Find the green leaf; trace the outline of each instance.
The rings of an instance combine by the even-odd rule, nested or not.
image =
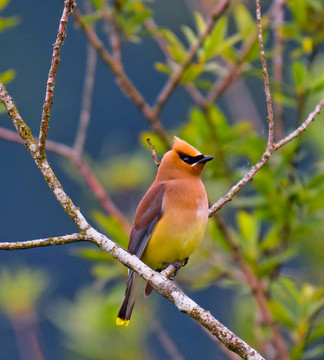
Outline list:
[[[0,0],[0,12],[2,10],[8,5],[9,1],[10,0]]]
[[[310,334],[308,335],[307,342],[310,343],[314,342],[318,340],[323,337],[324,337],[324,321],[321,321],[320,323],[313,325],[313,328]]]
[[[92,261],[109,261],[113,259],[111,255],[104,251],[100,249],[93,248],[87,247],[80,247],[82,248],[77,248],[72,251],[78,256]]]
[[[14,270],[2,269],[0,273],[0,281],[1,285],[0,290],[0,309],[11,316],[18,316],[22,314],[26,315],[34,313],[34,309],[47,286],[48,280],[44,272],[37,270],[33,270],[29,268],[23,268]]]
[[[285,106],[293,108],[296,106],[296,99],[281,92],[276,91],[276,92],[273,93],[275,102],[284,106]]]
[[[217,45],[221,43],[224,39],[226,35],[227,31],[228,23],[228,18],[224,16],[219,19],[212,32],[205,41],[204,46],[204,56],[205,60],[206,60],[214,56]]]
[[[276,301],[273,300],[268,302],[268,306],[273,315],[276,320],[283,324],[287,326],[288,328],[293,329],[295,328],[295,322],[293,318],[292,318],[287,310],[283,305]]]
[[[288,249],[284,251],[274,255],[268,256],[263,260],[262,261],[259,265],[258,275],[260,278],[263,277],[271,275],[278,267],[286,262],[296,255],[296,250],[294,249]]]
[[[304,63],[296,61],[296,62],[293,63],[293,73],[294,79],[296,86],[297,93],[302,93],[303,91],[303,89],[307,79],[308,73],[306,66]]]
[[[195,21],[196,25],[198,34],[200,34],[204,32],[206,30],[207,26],[207,25],[203,17],[200,12],[196,12],[194,13]]]
[[[181,28],[190,46],[191,46],[197,43],[198,38],[191,28],[185,25],[184,24]]]
[[[181,77],[181,83],[184,84],[192,82],[194,80],[203,72],[204,68],[204,64],[192,64],[186,69]]]
[[[254,28],[255,22],[251,14],[247,8],[241,3],[237,3],[235,7],[234,8],[234,16],[236,23],[237,26],[240,32],[245,33],[245,34],[250,31],[253,26]]]
[[[222,233],[219,228],[216,221],[214,220],[208,222],[208,228],[210,233],[212,237],[221,249],[225,250],[228,254],[229,251],[230,253],[232,248],[229,245],[227,240]]]
[[[104,1],[102,0],[91,0],[91,2],[93,6],[96,10],[100,10],[102,7],[104,3]]]
[[[305,0],[295,0],[289,2],[289,5],[292,11],[297,22],[297,23],[302,24],[304,24],[307,20],[307,14],[308,14],[306,2]]]
[[[140,136],[141,141],[144,146],[150,150],[149,144],[148,143],[146,139],[149,138],[157,153],[159,154],[163,154],[169,150],[161,139],[156,133],[152,132],[142,132]]]
[[[259,224],[255,216],[251,215],[244,211],[239,211],[237,218],[238,227],[240,231],[241,239],[240,244],[244,252],[245,256],[248,260],[257,260],[259,251],[258,250],[259,225]]]
[[[309,189],[312,189],[324,186],[324,173],[319,173],[321,174],[317,174],[309,181],[308,186]]]
[[[172,69],[167,65],[163,63],[158,62],[154,64],[156,65],[155,66],[156,70],[161,71],[159,72],[165,73],[169,75],[172,73]]]
[[[324,88],[324,74],[320,74],[322,75],[318,75],[314,78],[310,79],[308,86],[310,90],[312,93],[316,93],[321,92]]]
[[[9,83],[11,81],[15,78],[16,74],[15,70],[11,69],[8,70],[4,72],[0,73],[0,80],[5,84]]]
[[[11,16],[13,17],[5,17],[7,18],[0,17],[0,32],[1,32],[15,26],[19,23],[19,17],[15,16]]]
[[[260,245],[260,248],[263,252],[275,249],[280,243],[281,241],[281,237],[280,233],[281,229],[281,226],[277,225],[275,225],[271,227],[271,228],[267,233],[263,239]]]
[[[100,14],[97,12],[93,12],[95,13],[87,14],[82,16],[82,20],[87,24],[89,25],[93,25],[96,21],[100,20],[101,18]]]
[[[255,238],[256,236],[256,221],[255,217],[251,215],[244,211],[240,211],[237,217],[238,222],[238,226],[244,238],[248,239]]]
[[[94,211],[92,215],[94,219],[99,225],[102,228],[109,234],[113,241],[117,242],[120,246],[127,247],[128,242],[129,238],[128,236],[121,225],[115,218],[111,216],[107,216],[98,211]]]
[[[124,267],[122,266],[114,266],[117,264],[111,263],[110,265],[106,264],[96,264],[96,265],[92,267],[92,274],[102,283],[106,284],[111,281],[116,279],[124,275]]]
[[[168,29],[161,29],[160,31],[161,33],[167,41],[168,42],[168,46],[167,47],[168,51],[176,62],[181,63],[185,60],[186,54],[187,52],[185,48],[181,42],[173,32]]]
[[[313,347],[312,349],[306,350],[304,354],[303,355],[303,359],[320,359],[324,353],[324,344],[320,344],[320,345]]]

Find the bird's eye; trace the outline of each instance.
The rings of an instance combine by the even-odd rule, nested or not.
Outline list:
[[[184,153],[180,152],[178,154],[181,160],[186,163],[189,164],[190,164],[190,159],[191,157]]]

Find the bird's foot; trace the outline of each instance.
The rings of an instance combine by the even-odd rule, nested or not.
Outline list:
[[[175,271],[174,273],[170,275],[170,278],[174,278],[177,274],[181,267],[185,266],[188,262],[189,258],[188,256],[185,260],[172,262],[172,263],[165,262],[163,265],[166,267],[168,267],[170,265],[174,266],[176,270]]]

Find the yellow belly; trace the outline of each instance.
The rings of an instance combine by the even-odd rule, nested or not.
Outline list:
[[[169,216],[163,216],[157,225],[149,241],[141,260],[153,269],[158,270],[164,268],[163,264],[177,261],[181,261],[187,258],[197,247],[200,243],[204,235],[208,218],[207,214],[203,216],[195,216],[197,215],[187,217],[183,213],[178,217],[176,213]]]

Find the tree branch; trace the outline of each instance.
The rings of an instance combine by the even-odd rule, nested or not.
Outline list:
[[[29,249],[37,247],[43,247],[55,245],[61,245],[83,241],[91,241],[91,239],[79,233],[75,233],[73,234],[56,237],[52,237],[44,239],[40,239],[18,242],[0,242],[0,250],[18,250]]]
[[[272,99],[270,89],[269,79],[268,74],[266,61],[262,36],[261,13],[261,9],[260,0],[256,0],[256,15],[258,27],[258,36],[260,48],[260,54],[261,58],[263,75],[264,79],[264,86],[265,90],[267,107],[268,115],[268,124],[269,128],[268,135],[268,140],[267,149],[271,149],[273,144],[274,134],[274,121],[273,116]]]
[[[45,101],[43,106],[42,119],[40,128],[39,139],[39,149],[40,155],[44,155],[47,133],[49,128],[48,123],[49,123],[50,111],[53,102],[55,81],[57,71],[60,60],[60,51],[63,44],[66,33],[66,28],[69,14],[72,12],[75,5],[74,0],[64,0],[64,6],[63,13],[61,18],[55,44],[53,46],[53,52],[51,64],[46,87],[46,92]]]

